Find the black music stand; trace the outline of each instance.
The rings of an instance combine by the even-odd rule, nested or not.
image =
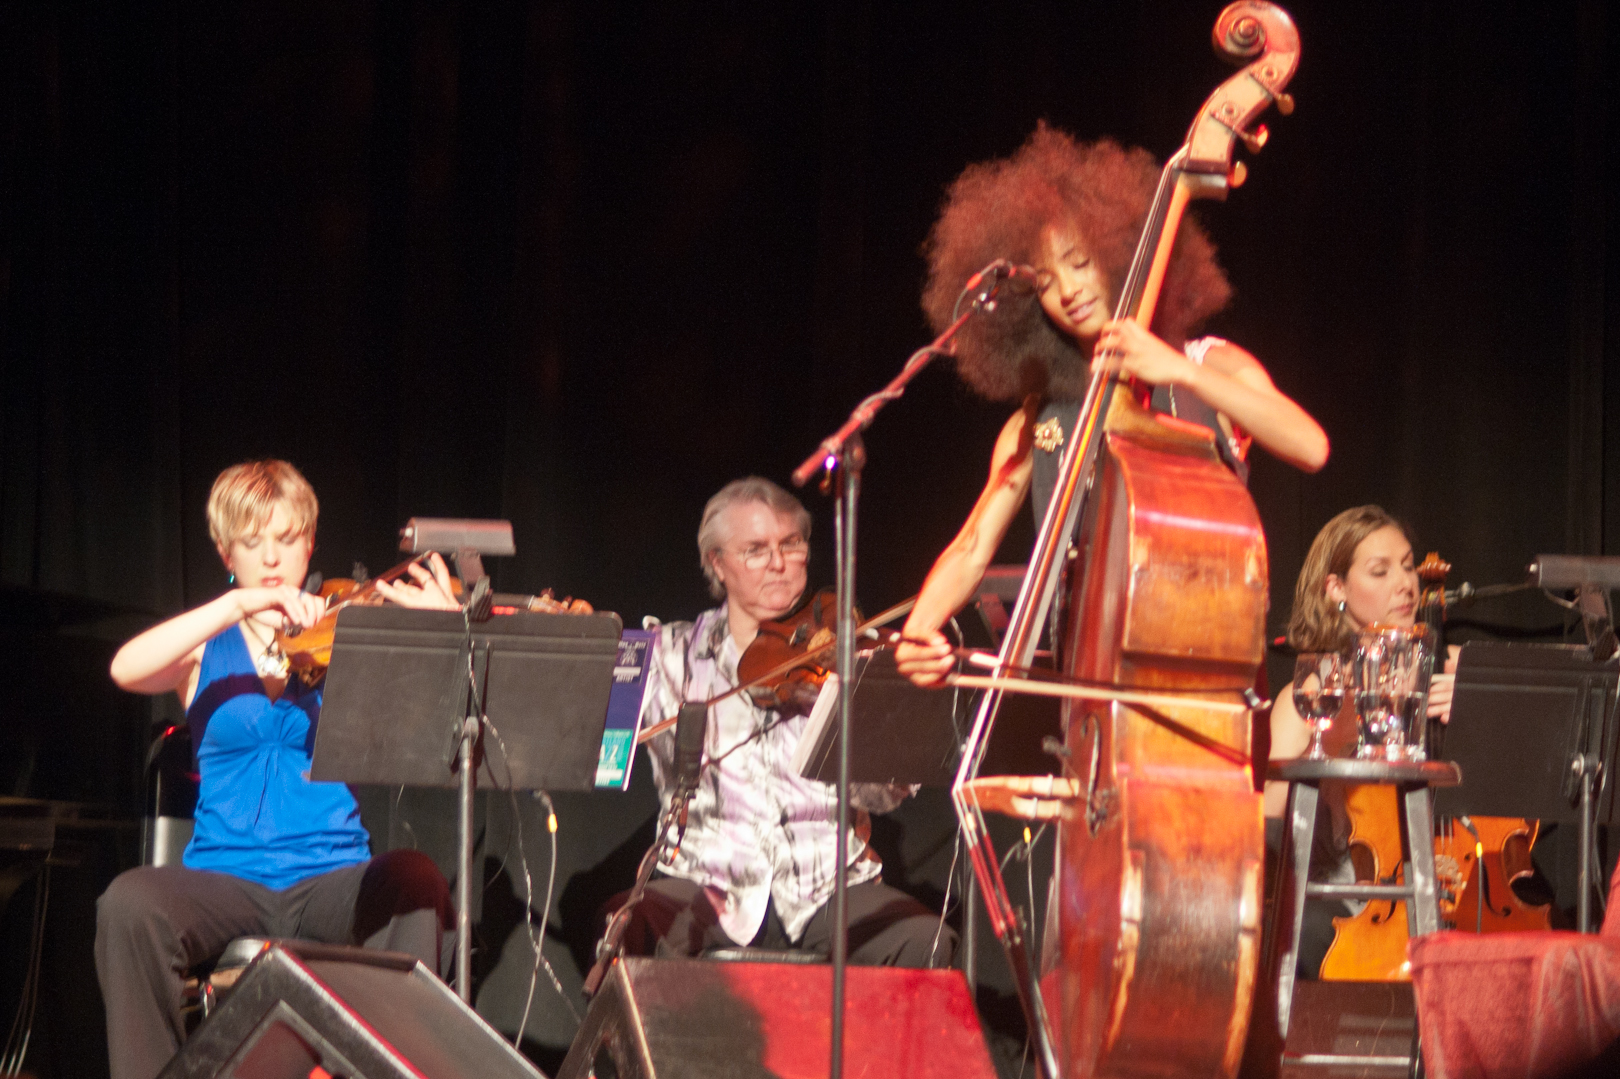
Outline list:
[[[461,612],[353,606],[339,614],[313,754],[311,780],[459,788],[456,989],[470,1002],[470,960],[473,796],[481,770],[483,782],[515,790],[593,790],[621,626],[617,614],[561,615],[522,613],[469,623]],[[498,735],[493,768],[483,735],[484,718]]]
[[[1446,742],[1446,756],[1460,765],[1465,779],[1460,786],[1435,792],[1437,813],[1521,817],[1578,824],[1580,843],[1578,929],[1590,932],[1592,825],[1617,821],[1615,786],[1606,782],[1616,756],[1620,663],[1595,661],[1586,646],[1482,642],[1469,642],[1462,647]]]
[[[959,760],[961,737],[955,721],[956,691],[920,689],[897,672],[892,648],[858,652],[851,727],[850,782],[914,784],[935,787],[951,787]],[[799,769],[800,776],[830,784],[838,783],[838,724],[835,694],[823,722],[816,724],[822,710],[819,705],[805,734]]]

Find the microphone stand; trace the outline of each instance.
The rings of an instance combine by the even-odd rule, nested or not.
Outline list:
[[[588,1000],[594,998],[613,963],[621,956],[624,937],[636,908],[644,896],[646,888],[673,831],[677,849],[684,832],[689,803],[696,790],[695,786],[683,786],[673,795],[669,810],[660,820],[658,834],[652,845],[643,856],[634,885],[626,900],[614,914],[597,949],[596,959],[582,986],[582,995]]]
[[[635,883],[627,899],[614,914],[598,947],[596,960],[583,983],[582,992],[587,999],[593,999],[611,966],[621,955],[624,937],[636,908],[643,898],[651,876],[663,853],[668,850],[671,861],[678,852],[688,825],[690,804],[697,792],[703,768],[703,753],[710,702],[688,702],[681,705],[676,721],[674,761],[677,780],[668,808],[660,820],[657,835],[641,861]]]
[[[842,1078],[848,919],[847,900],[847,838],[849,827],[849,754],[854,677],[856,619],[854,614],[856,524],[860,477],[867,460],[860,432],[869,426],[884,405],[901,397],[908,383],[937,355],[950,354],[952,338],[976,312],[993,309],[1001,284],[1020,269],[1000,259],[970,279],[962,295],[977,292],[969,306],[934,341],[912,354],[899,374],[882,389],[861,401],[839,429],[825,439],[791,476],[795,486],[802,488],[817,471],[824,471],[822,493],[829,491],[834,473],[839,475],[838,500],[835,504],[837,673],[839,678],[839,724],[837,828],[839,869],[833,897],[831,1036],[829,1079]]]

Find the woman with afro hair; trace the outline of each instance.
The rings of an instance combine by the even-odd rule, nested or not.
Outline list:
[[[1153,386],[1153,408],[1211,428],[1222,459],[1246,482],[1245,456],[1251,440],[1303,471],[1317,472],[1328,460],[1328,439],[1316,421],[1274,386],[1262,365],[1243,349],[1215,337],[1188,338],[1197,325],[1224,306],[1231,293],[1208,239],[1190,219],[1181,225],[1150,332],[1129,320],[1111,320],[1112,310],[1148,213],[1160,171],[1149,154],[1108,141],[1085,144],[1043,123],[1013,156],[971,166],[952,184],[925,248],[930,270],[921,304],[937,331],[949,324],[961,289],[975,272],[999,257],[1036,267],[1040,283],[1030,295],[1007,289],[996,309],[970,320],[956,338],[957,370],[974,391],[991,400],[1021,402],[995,442],[989,480],[960,532],[935,562],[909,618],[897,654],[900,670],[921,686],[939,685],[955,661],[940,627],[972,594],[1033,484],[1040,518],[1056,481],[1057,463],[1088,386],[1093,353],[1109,351],[1114,372]]]

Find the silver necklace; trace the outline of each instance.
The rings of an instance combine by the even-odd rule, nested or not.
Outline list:
[[[288,676],[289,666],[287,658],[277,649],[273,635],[268,641],[259,635],[258,629],[253,625],[250,617],[242,622],[256,643],[260,645],[261,650],[253,659],[255,670],[262,679],[284,679]]]

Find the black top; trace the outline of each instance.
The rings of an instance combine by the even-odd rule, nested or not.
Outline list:
[[[1062,430],[1062,441],[1050,450],[1041,448],[1039,437],[1034,452],[1031,502],[1037,529],[1043,520],[1058,479],[1061,459],[1076,426],[1081,401],[1048,399],[1040,410],[1036,422],[1037,429],[1055,418]],[[1170,387],[1158,386],[1153,389],[1151,404],[1153,409],[1205,427],[1214,433],[1216,448],[1222,460],[1246,486],[1249,473],[1248,464],[1238,456],[1233,441],[1220,428],[1217,412],[1194,393],[1187,391],[1176,393]]]

